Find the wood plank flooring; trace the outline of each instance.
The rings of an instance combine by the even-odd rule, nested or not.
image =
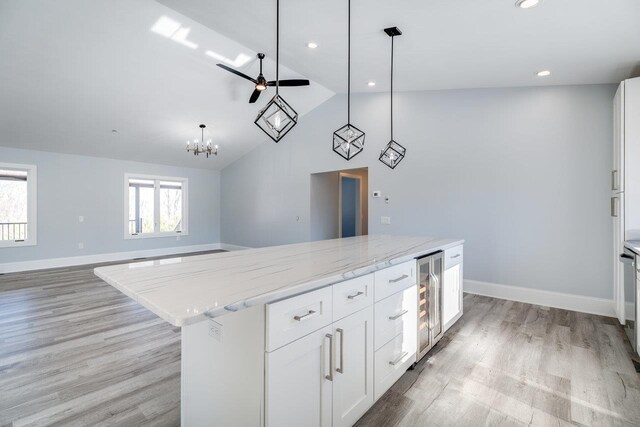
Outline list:
[[[466,294],[464,298],[465,315],[446,334],[433,350],[412,371],[408,371],[358,422],[358,426],[599,426],[640,426],[640,378],[631,360],[631,347],[625,333],[615,319]]]
[[[0,275],[0,425],[29,426],[57,425],[78,426],[120,425],[125,426],[174,426],[180,424],[180,329],[172,326],[95,276],[92,266],[86,266]]]
[[[407,372],[359,422],[357,426],[563,426],[567,425],[612,426],[640,425],[640,380],[630,359],[631,348],[622,329],[614,319],[465,294],[465,315],[415,369]],[[0,275],[0,425],[30,426],[53,425],[99,426],[104,425],[136,426],[141,425],[171,426],[180,425],[180,332],[93,275],[93,266],[79,267]]]

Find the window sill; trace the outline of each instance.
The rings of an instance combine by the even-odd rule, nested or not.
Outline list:
[[[10,248],[15,247],[32,246],[36,246],[37,242],[34,240],[27,240],[22,242],[10,241],[0,241],[0,248]]]
[[[162,238],[173,237],[188,236],[188,232],[182,232],[178,233],[172,232],[162,232],[160,233],[143,233],[135,235],[125,234],[124,239],[127,240],[131,240],[151,238]]]

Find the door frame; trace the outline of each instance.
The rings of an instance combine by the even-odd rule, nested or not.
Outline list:
[[[363,211],[362,207],[363,181],[362,176],[345,172],[339,172],[339,186],[338,197],[339,201],[338,206],[338,237],[342,239],[342,181],[343,177],[350,178],[358,180],[358,199],[356,217],[356,236],[362,236],[362,221]]]

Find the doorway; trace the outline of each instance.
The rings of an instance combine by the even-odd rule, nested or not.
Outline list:
[[[359,168],[311,174],[311,197],[310,234],[311,240],[320,240],[351,237],[368,234],[368,168]]]

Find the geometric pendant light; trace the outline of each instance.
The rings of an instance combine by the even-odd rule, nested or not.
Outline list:
[[[390,93],[391,105],[390,111],[391,121],[391,139],[382,151],[379,158],[380,161],[392,169],[393,169],[404,159],[406,152],[406,148],[394,140],[393,135],[393,64],[394,54],[393,45],[394,37],[403,34],[397,27],[392,27],[384,29],[385,33],[391,37],[391,89]]]
[[[259,113],[254,122],[261,129],[273,140],[277,143],[281,139],[297,124],[298,114],[279,94],[279,0],[275,1],[277,6],[276,27],[276,82],[275,86],[276,94]]]
[[[347,124],[336,130],[333,134],[333,151],[347,160],[351,159],[358,154],[363,151],[365,140],[365,133],[350,123],[350,67],[350,55],[351,21],[350,17],[351,13],[351,0],[348,0],[348,87]]]

